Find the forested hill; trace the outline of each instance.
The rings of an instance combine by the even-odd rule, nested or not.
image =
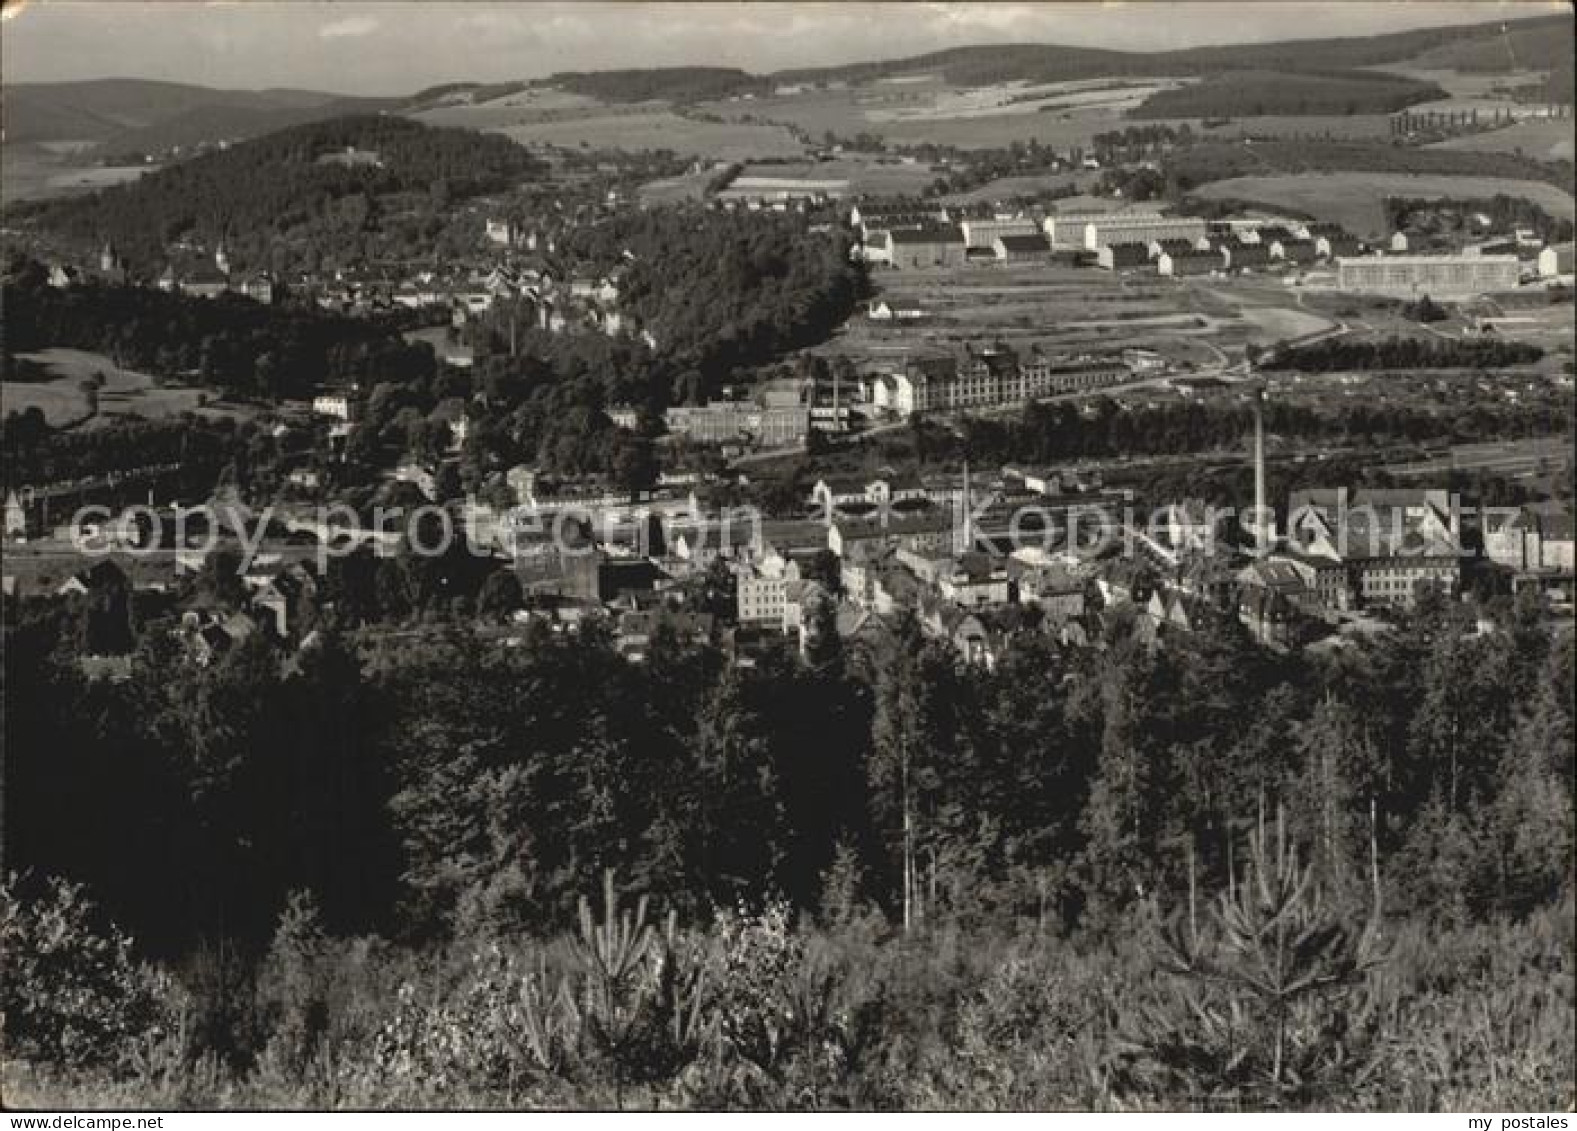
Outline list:
[[[759,93],[769,88],[768,80],[734,68],[696,67],[672,67],[668,68],[614,70],[591,72],[563,72],[552,75],[541,84],[609,102],[634,102],[652,100],[687,102],[722,98],[743,93]]]
[[[452,199],[501,190],[541,172],[541,165],[522,147],[500,135],[429,126],[396,116],[368,115],[313,122],[272,133],[159,170],[140,179],[84,197],[20,206],[16,212],[57,236],[90,245],[110,239],[138,265],[162,262],[166,247],[185,238],[209,247],[221,240],[283,238],[339,211],[348,197],[358,225],[376,224],[379,198],[402,192]]]

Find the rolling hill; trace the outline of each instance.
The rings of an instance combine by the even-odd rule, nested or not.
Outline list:
[[[332,93],[278,88],[261,90],[223,90],[194,85],[138,79],[115,79],[6,85],[0,114],[6,144],[37,142],[88,142],[106,152],[154,151],[228,138],[240,138],[309,121],[375,111],[396,105],[395,100],[354,98]]]
[[[768,76],[774,83],[862,83],[902,74],[937,73],[955,85],[979,85],[1012,81],[1047,82],[1113,75],[1197,75],[1229,70],[1317,72],[1400,63],[1434,52],[1440,66],[1452,66],[1446,59],[1459,56],[1475,65],[1466,69],[1486,69],[1486,61],[1499,57],[1521,58],[1519,69],[1539,69],[1550,42],[1568,55],[1573,18],[1567,13],[1515,21],[1420,29],[1374,36],[1204,46],[1174,51],[1144,53],[1045,45],[970,46],[916,56],[833,67],[783,70]]]

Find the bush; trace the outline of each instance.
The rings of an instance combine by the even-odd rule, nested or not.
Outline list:
[[[0,1007],[8,1056],[70,1069],[101,1067],[119,1072],[132,1064],[148,1043],[175,1032],[180,1012],[179,996],[171,979],[132,959],[132,941],[112,925],[102,926],[82,887],[57,878],[46,879],[28,899],[17,894],[24,881],[12,874],[0,887],[0,958],[5,968],[0,984]]]

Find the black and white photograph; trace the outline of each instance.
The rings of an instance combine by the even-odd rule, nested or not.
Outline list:
[[[414,1126],[502,1113],[1067,1113],[1074,1127],[1230,1113],[1402,1113],[1452,1131],[1569,1131],[1577,1106],[1577,726],[1574,722],[1574,7],[1563,0],[872,1],[5,0],[0,21],[0,651],[0,1103],[10,1128],[193,1129],[258,1111],[335,1121],[398,1112]]]

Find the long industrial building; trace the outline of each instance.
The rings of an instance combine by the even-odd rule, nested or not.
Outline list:
[[[1131,243],[1149,244],[1154,241],[1180,239],[1195,242],[1207,235],[1207,221],[1196,217],[1163,216],[1154,212],[1111,212],[1111,213],[1052,216],[1043,221],[1046,233],[1055,247],[1075,247],[1093,251],[1112,244]]]
[[[999,237],[1037,235],[1041,231],[1039,226],[1033,218],[1012,218],[1008,219],[965,219],[960,226],[966,248],[992,248]]]
[[[1338,290],[1401,297],[1429,296],[1433,298],[1464,297],[1499,290],[1514,289],[1519,283],[1520,265],[1516,255],[1373,256],[1337,259]]]

